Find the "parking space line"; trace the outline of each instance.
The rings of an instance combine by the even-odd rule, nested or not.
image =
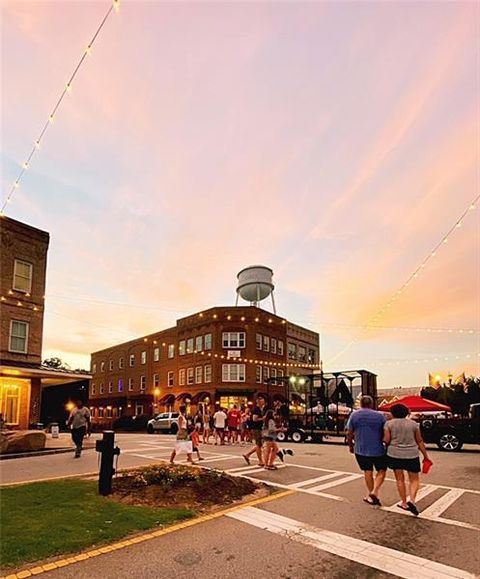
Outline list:
[[[474,579],[475,575],[467,571],[449,566],[414,555],[409,554],[376,544],[337,533],[316,528],[298,521],[267,511],[254,507],[246,507],[226,515],[229,517],[264,530],[283,536],[291,540],[302,543],[363,565],[406,579]]]
[[[464,490],[460,489],[450,490],[426,509],[422,513],[423,517],[427,516],[438,517],[454,503],[458,498],[464,494]]]
[[[335,473],[330,473],[326,475],[321,476],[310,479],[308,479],[301,481],[300,482],[291,484],[291,487],[297,489],[302,487],[306,487],[315,483],[333,478],[340,476],[342,476],[338,473],[334,472]]]

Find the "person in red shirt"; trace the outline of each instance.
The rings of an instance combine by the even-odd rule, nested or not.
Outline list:
[[[241,413],[237,406],[238,405],[234,405],[228,412],[227,417],[227,421],[229,442],[233,444],[234,443],[239,441],[240,429]]]

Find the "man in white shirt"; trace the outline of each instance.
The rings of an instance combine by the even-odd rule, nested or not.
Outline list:
[[[78,399],[77,406],[71,412],[67,422],[67,427],[71,428],[72,439],[76,447],[75,454],[75,458],[80,458],[83,444],[83,440],[89,429],[90,425],[90,413],[89,409],[83,406],[83,401]]]
[[[215,412],[213,417],[214,421],[214,425],[216,437],[217,440],[217,435],[220,439],[220,444],[223,445],[225,444],[224,440],[225,436],[225,427],[227,419],[227,415],[221,407]],[[215,445],[217,442],[215,439]]]

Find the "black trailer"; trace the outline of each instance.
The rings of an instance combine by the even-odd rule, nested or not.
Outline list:
[[[289,376],[278,378],[271,378],[267,383],[267,397],[269,406],[278,408],[285,430],[279,433],[278,438],[280,442],[289,439],[298,443],[306,441],[322,442],[324,437],[345,437],[347,421],[356,403],[361,395],[371,395],[376,405],[377,399],[377,390],[376,375],[366,370],[353,370],[327,373],[323,372],[311,374]]]

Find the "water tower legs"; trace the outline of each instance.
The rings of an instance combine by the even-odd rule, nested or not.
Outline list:
[[[274,292],[272,289],[271,295],[273,310],[273,312],[276,316],[276,309],[274,297]]]

